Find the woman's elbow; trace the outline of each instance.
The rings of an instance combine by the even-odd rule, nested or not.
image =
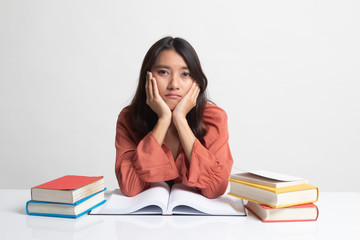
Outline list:
[[[225,193],[227,188],[228,182],[227,180],[218,185],[210,187],[206,189],[201,190],[201,194],[206,197],[210,199],[213,199],[219,197]]]
[[[126,189],[120,187],[121,192],[128,197],[132,197],[135,196],[141,192],[139,191],[133,191]]]
[[[138,194],[142,192],[150,187],[150,183],[136,184],[121,184],[119,181],[119,186],[122,193],[127,196],[130,197],[136,196]]]

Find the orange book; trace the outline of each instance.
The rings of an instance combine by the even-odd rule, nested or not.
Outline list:
[[[246,204],[246,208],[262,221],[265,222],[283,222],[306,221],[316,221],[319,215],[319,210],[316,205],[312,203],[297,205],[289,207],[281,208],[272,208],[268,206],[260,204],[253,202],[249,202]]]
[[[67,175],[53,180],[34,187],[31,190],[31,199],[34,201],[41,201],[50,202],[67,203],[72,204],[80,200],[105,189],[103,176],[95,177],[82,176],[72,175]]]

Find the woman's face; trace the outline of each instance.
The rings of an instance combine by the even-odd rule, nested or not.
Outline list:
[[[151,70],[151,71],[157,82],[159,93],[162,98],[172,111],[178,103],[186,94],[189,90],[194,80],[190,77],[190,73],[186,63],[182,57],[174,50],[162,50],[158,56]]]

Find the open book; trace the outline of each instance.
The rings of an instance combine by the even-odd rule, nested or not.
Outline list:
[[[246,216],[245,208],[242,199],[226,195],[221,196],[215,199],[208,199],[197,192],[195,188],[189,187],[182,184],[176,184],[170,189],[167,183],[163,182],[152,183],[150,188],[133,197],[128,197],[121,193],[120,190],[115,190],[111,195],[107,203],[99,208],[92,210],[90,214],[100,214],[104,215],[109,214],[154,214],[171,215],[175,214],[190,215],[223,215]]]

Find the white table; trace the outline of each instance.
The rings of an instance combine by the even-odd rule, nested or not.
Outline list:
[[[246,217],[200,216],[110,216],[86,215],[77,219],[42,217],[25,215],[25,202],[30,199],[30,190],[16,190],[0,189],[0,238],[13,240],[40,239],[52,240],[59,239],[63,240],[70,239],[114,239],[131,240],[140,239],[144,240],[153,239],[181,240],[194,239],[206,240],[211,239],[264,239],[268,240],[275,239],[299,239],[303,240],[310,239],[347,239],[360,239],[360,193],[351,192],[335,193],[326,193],[320,192],[320,197],[317,203],[320,213],[318,220],[314,222],[268,223],[263,223],[251,214]]]

